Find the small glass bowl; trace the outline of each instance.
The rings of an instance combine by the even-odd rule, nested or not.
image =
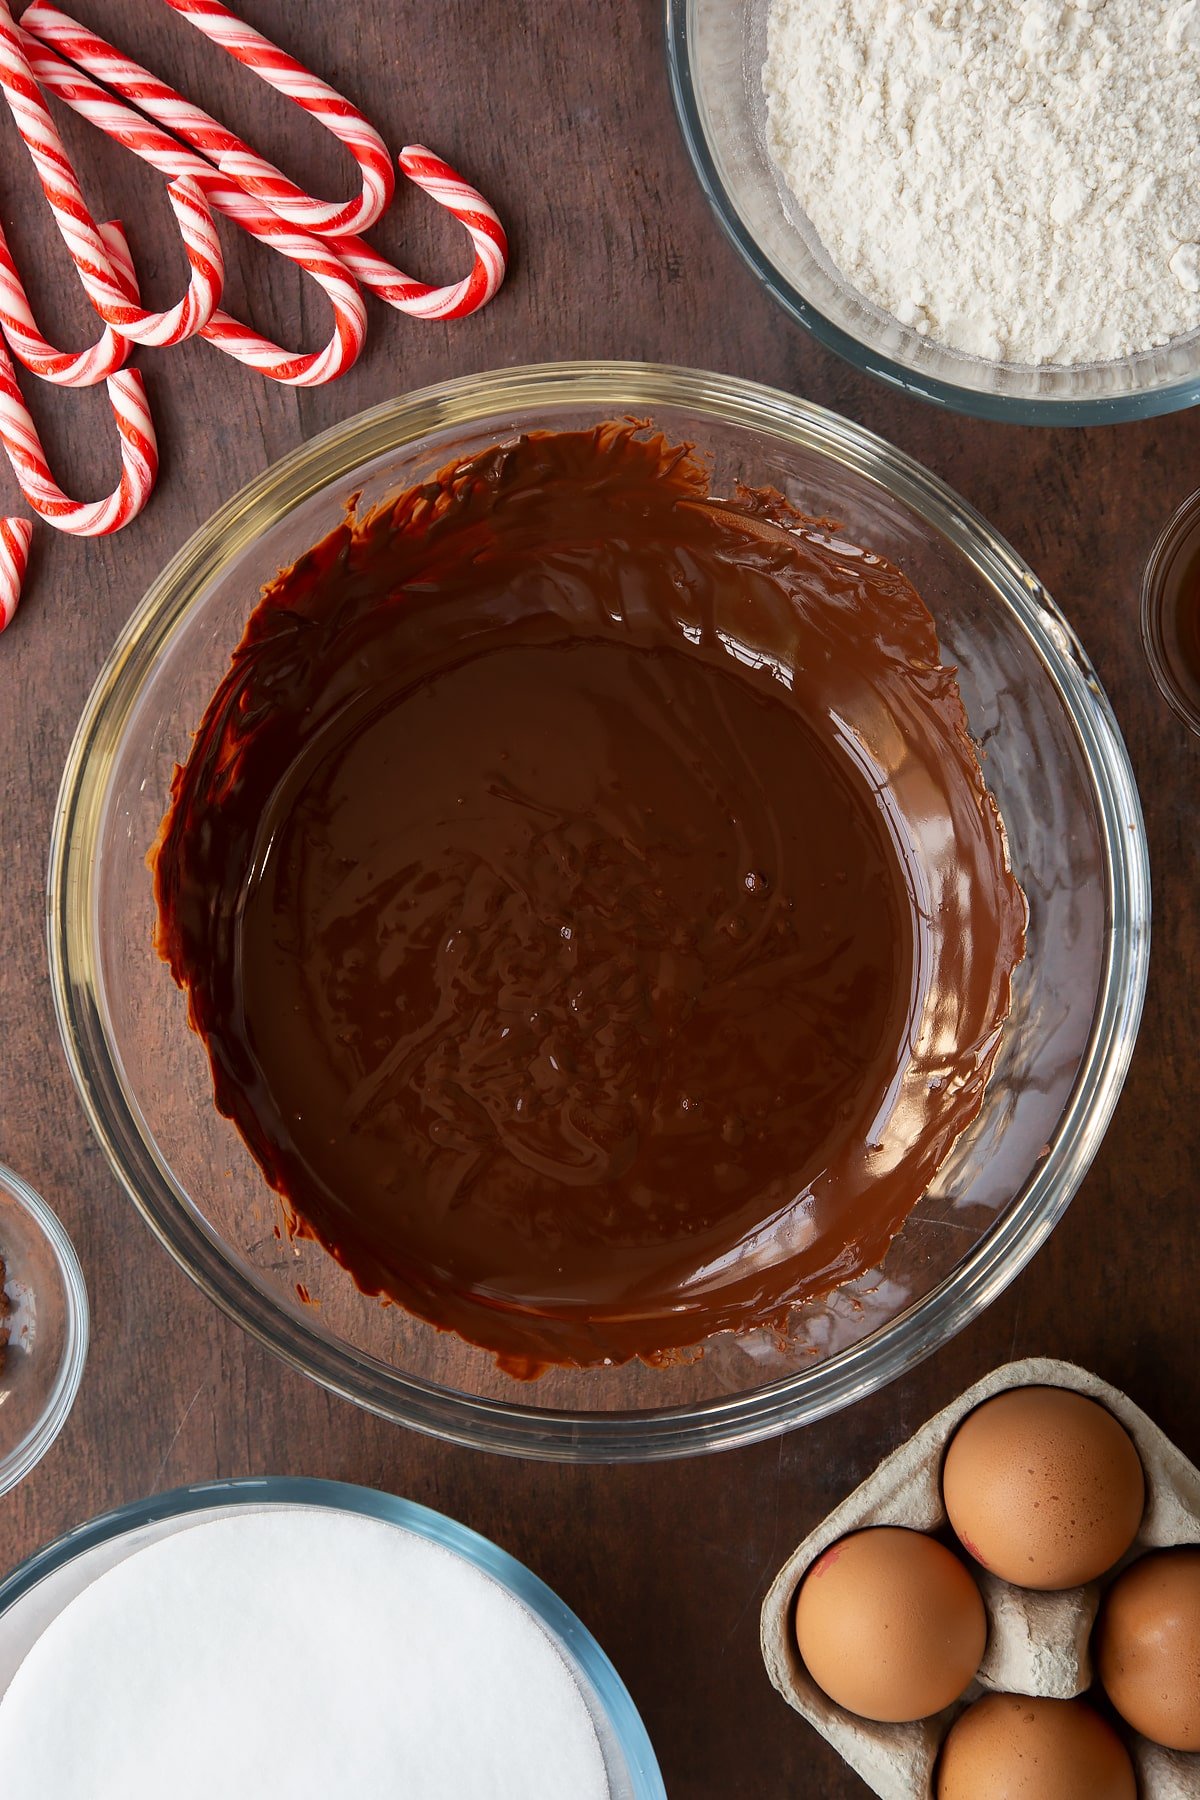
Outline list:
[[[1200,331],[1133,357],[1077,366],[999,364],[938,345],[865,299],[836,271],[815,232],[776,171],[766,146],[766,104],[760,75],[766,58],[769,0],[665,0],[667,54],[674,105],[697,176],[727,235],[772,297],[823,344],[878,379],[937,404],[980,417],[1027,424],[1086,425],[1160,415],[1200,403]]]
[[[1192,731],[1200,735],[1200,671],[1191,673],[1182,659],[1178,639],[1178,610],[1184,598],[1183,584],[1189,575],[1200,587],[1200,489],[1186,500],[1170,518],[1149,558],[1143,580],[1141,598],[1141,627],[1144,648],[1155,680],[1168,703]]]
[[[0,1164],[0,1254],[6,1269],[4,1288],[11,1310],[8,1318],[9,1340],[0,1373],[0,1496],[15,1487],[43,1457],[63,1427],[78,1392],[88,1349],[89,1313],[85,1282],[75,1251],[59,1220],[38,1195],[11,1170]]]
[[[667,1800],[664,1785],[647,1731],[618,1672],[594,1637],[556,1594],[531,1571],[490,1540],[438,1512],[390,1494],[339,1482],[297,1477],[263,1477],[217,1481],[179,1489],[118,1508],[72,1530],[25,1561],[0,1582],[0,1698],[34,1642],[71,1601],[102,1574],[152,1542],[234,1511],[305,1507],[352,1514],[385,1522],[440,1546],[489,1576],[532,1615],[562,1655],[589,1710],[601,1748],[612,1800]]]

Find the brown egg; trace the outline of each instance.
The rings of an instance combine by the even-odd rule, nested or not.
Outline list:
[[[959,1716],[947,1737],[937,1769],[936,1800],[1137,1800],[1136,1780],[1130,1757],[1114,1730],[1083,1701],[1043,1699],[997,1693],[983,1697]]]
[[[1148,1555],[1126,1569],[1107,1593],[1098,1626],[1097,1673],[1116,1710],[1136,1731],[1173,1750],[1200,1751],[1200,1548],[1185,1548]]]
[[[836,1542],[812,1565],[800,1586],[794,1624],[799,1652],[813,1680],[835,1703],[867,1719],[889,1722],[913,1721],[941,1710],[960,1695],[974,1675],[984,1652],[987,1628],[983,1603],[973,1579],[958,1558],[934,1539],[908,1529],[881,1527],[858,1532]]]
[[[965,1548],[987,1569],[1012,1584],[1034,1589],[1053,1590],[1087,1583],[1111,1568],[1129,1548],[1141,1520],[1145,1498],[1144,1478],[1138,1454],[1127,1432],[1103,1406],[1072,1390],[1050,1387],[1011,1388],[987,1401],[967,1417],[950,1442],[943,1469],[943,1491],[950,1522]]]

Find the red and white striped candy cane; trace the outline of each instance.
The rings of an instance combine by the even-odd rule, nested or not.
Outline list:
[[[25,48],[34,75],[43,88],[168,177],[183,175],[195,180],[219,212],[310,274],[324,290],[335,312],[335,330],[329,344],[319,351],[300,354],[281,348],[219,308],[200,335],[240,362],[283,384],[310,388],[338,378],[359,356],[366,336],[366,314],[359,288],[330,245],[277,219],[267,208],[147,119],[97,85],[83,72],[116,55],[108,44],[59,12],[38,6],[38,25],[54,30],[57,42],[70,42],[73,67],[35,37],[26,35]],[[137,76],[145,73],[128,64]]]
[[[403,173],[461,222],[472,240],[474,265],[462,282],[437,287],[404,274],[355,234],[331,236],[330,245],[347,269],[378,298],[400,311],[429,320],[464,317],[490,301],[505,277],[508,245],[503,226],[487,201],[440,158],[422,146],[408,146],[398,159]],[[21,22],[30,34],[125,98],[164,128],[211,154],[230,133],[160,80],[45,0],[36,0]],[[228,176],[235,173],[234,163],[221,156],[220,167]]]
[[[125,365],[132,348],[132,343],[106,326],[101,337],[94,346],[76,353],[58,350],[48,343],[36,325],[23,282],[3,231],[0,227],[0,327],[13,354],[29,371],[52,384],[70,388],[96,386]],[[132,272],[127,242],[118,223],[99,226],[116,278],[129,282]],[[136,297],[136,286],[129,291]]]
[[[506,271],[508,247],[505,231],[492,207],[442,159],[423,146],[407,146],[398,158],[402,171],[466,228],[474,250],[474,264],[469,275],[457,283],[440,287],[417,281],[396,269],[360,238],[337,238],[329,240],[345,265],[372,294],[401,312],[427,319],[451,319],[466,316],[488,303],[502,283]]]
[[[0,85],[43,186],[43,190],[88,297],[103,319],[122,336],[143,345],[166,346],[196,335],[211,318],[221,295],[224,272],[223,258],[212,214],[202,191],[194,182],[174,182],[167,192],[178,223],[191,270],[187,292],[177,306],[166,313],[150,312],[131,302],[113,272],[104,241],[86,203],[79,181],[29,66],[22,32],[15,26],[4,0],[0,0]]]
[[[0,632],[11,622],[21,598],[34,531],[33,522],[27,518],[0,519]],[[137,279],[124,230],[117,220],[99,226],[115,271],[131,298],[139,298]],[[152,422],[149,427],[150,440],[154,440]]]
[[[157,441],[141,375],[135,370],[120,371],[107,381],[107,390],[119,435],[122,471],[119,486],[107,499],[90,503],[73,502],[54,482],[37,430],[24,402],[8,352],[0,344],[0,439],[27,502],[36,513],[57,529],[79,536],[103,536],[121,529],[142,511],[154,487],[158,469]]]
[[[205,114],[161,84],[136,103],[195,148],[209,156],[226,175],[284,219],[319,235],[352,234],[365,230],[383,215],[393,196],[396,178],[389,152],[380,134],[349,101],[216,0],[166,0],[167,4],[204,35],[317,120],[351,153],[361,172],[361,194],[349,203],[326,203],[304,193],[271,164]],[[41,37],[40,17],[31,21],[26,17],[26,29]],[[103,70],[93,69],[99,79],[108,82]]]
[[[104,242],[115,276],[129,299],[139,302],[140,294],[136,272],[127,236],[121,222],[115,220],[100,224],[99,230]]]
[[[0,633],[10,624],[21,598],[33,536],[33,523],[29,519],[0,517]]]

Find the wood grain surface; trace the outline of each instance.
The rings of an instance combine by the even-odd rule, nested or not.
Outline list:
[[[393,143],[428,141],[485,191],[511,230],[515,252],[508,284],[482,316],[448,326],[406,320],[374,305],[367,354],[341,384],[301,395],[265,382],[200,344],[142,357],[164,445],[163,480],[147,514],[123,535],[93,545],[41,532],[24,605],[0,650],[0,1154],[48,1197],[73,1234],[90,1284],[95,1335],[79,1404],[57,1444],[26,1484],[0,1502],[0,1568],[97,1511],[186,1481],[248,1473],[305,1473],[371,1484],[440,1508],[497,1540],[556,1588],[612,1654],[648,1724],[672,1800],[849,1800],[862,1786],[770,1689],[757,1654],[758,1603],[785,1552],[901,1438],[966,1384],[1013,1353],[1067,1355],[1127,1390],[1195,1458],[1200,1458],[1196,1172],[1200,1159],[1200,845],[1196,826],[1200,745],[1161,703],[1140,651],[1136,596],[1143,562],[1167,514],[1200,480],[1200,414],[1086,431],[1011,428],[957,417],[875,385],[815,345],[776,308],[723,239],[696,184],[670,107],[658,0],[586,8],[571,0],[288,0],[242,0],[241,11],[358,101]],[[238,486],[314,433],[408,387],[501,365],[574,357],[646,358],[733,372],[801,393],[870,426],[950,480],[1029,560],[1077,626],[1122,721],[1144,797],[1154,872],[1154,964],[1139,1045],[1120,1109],[1084,1188],[1047,1248],[983,1319],[903,1382],[825,1423],[743,1452],[652,1468],[551,1468],[453,1450],[362,1414],[281,1367],[209,1305],[161,1251],[119,1191],[84,1122],[56,1037],[44,944],[44,879],[52,810],[72,728],[111,642],[164,560]],[[75,0],[76,13],[232,123],[318,193],[346,192],[348,164],[331,142],[150,0]],[[127,220],[148,295],[170,304],[183,280],[159,179],[74,121],[66,130],[98,215]],[[0,110],[0,212],[48,328],[82,343],[90,324],[10,118]],[[283,261],[229,233],[231,305],[288,343],[323,342],[324,303]],[[102,393],[66,394],[26,384],[61,480],[85,497],[106,490],[116,465]],[[411,189],[375,235],[407,268],[444,278],[463,267],[461,234]],[[13,511],[17,491],[0,468],[0,508]]]

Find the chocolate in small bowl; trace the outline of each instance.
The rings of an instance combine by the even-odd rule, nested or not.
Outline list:
[[[314,1237],[370,1292],[491,1352],[510,1374],[669,1359],[718,1333],[785,1328],[791,1310],[873,1267],[980,1106],[1023,953],[1026,907],[930,613],[900,570],[763,489],[711,500],[706,472],[689,448],[626,422],[579,432],[539,431],[461,459],[328,535],[267,586],[177,776],[154,858],[159,940],[211,1059],[217,1108],[233,1120],[299,1236]]]
[[[61,1223],[43,1199],[14,1172],[0,1164],[0,1496],[8,1492],[30,1473],[60,1434],[78,1394],[89,1342],[89,1311],[85,1284],[75,1251]]]

